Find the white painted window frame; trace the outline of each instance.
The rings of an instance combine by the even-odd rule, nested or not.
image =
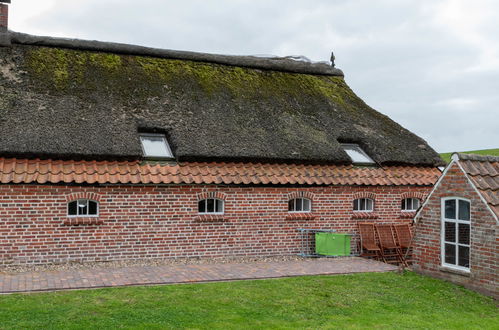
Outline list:
[[[351,143],[342,143],[341,146],[343,149],[351,159],[353,164],[366,165],[371,165],[376,164],[374,160],[361,148],[359,144]],[[367,161],[360,162],[356,161],[354,161],[345,149],[345,147],[349,147],[354,149],[365,157],[366,157]]]
[[[100,204],[98,201],[90,199],[80,198],[81,199],[72,200],[67,202],[66,209],[67,217],[70,218],[75,218],[90,217],[88,218],[95,217],[99,217],[100,209]],[[78,214],[79,212],[78,202],[83,200],[86,201],[87,207],[87,211],[89,208],[89,202],[91,201],[96,203],[96,213],[95,215],[91,215],[87,214],[88,215],[82,215]],[[69,215],[69,204],[76,201],[77,203],[77,215]]]
[[[375,206],[375,200],[371,198],[365,197],[361,197],[363,198],[357,198],[353,200],[352,209],[353,207],[353,212],[374,212]],[[372,201],[372,207],[371,209],[361,210],[355,210],[355,205],[356,201],[359,201],[359,209],[360,207],[360,200],[362,200],[363,199]]]
[[[471,270],[471,234],[472,230],[471,219],[472,219],[471,212],[471,201],[465,198],[454,196],[448,197],[441,198],[441,240],[441,244],[440,248],[441,252],[441,265],[442,267],[461,271],[469,273]],[[459,251],[458,247],[460,246],[469,247],[469,267],[465,267],[457,265],[445,263],[445,243],[452,244],[456,246],[456,261],[458,261],[459,255]],[[459,243],[459,235],[458,231],[459,227],[459,224],[466,224],[470,226],[470,244],[468,245]],[[452,222],[456,224],[456,242],[445,242],[445,224],[446,220],[448,222]],[[470,204],[470,220],[459,220],[459,200],[465,201]],[[445,218],[445,202],[449,200],[456,200],[456,219],[449,219]]]
[[[224,200],[219,198],[210,197],[204,199],[198,200],[198,214],[201,215],[223,215],[225,211],[225,202]],[[215,210],[216,208],[216,200],[221,201],[222,209],[222,211],[220,212],[208,212],[207,209],[207,200],[211,200],[210,199],[214,200],[215,204]],[[201,202],[204,201],[205,203],[205,212],[199,212],[199,203]]]
[[[418,198],[412,197],[408,197],[401,200],[404,201],[405,199],[406,203],[405,204],[407,208],[407,200],[417,200],[418,202],[418,206],[417,208],[409,209],[403,209],[401,205],[401,211],[404,212],[414,212],[418,210],[421,205],[421,200]],[[412,204],[414,204],[414,201],[412,201]]]
[[[288,200],[288,213],[311,213],[312,211],[312,200],[308,198],[302,197],[298,197]],[[309,210],[303,210],[303,200],[308,200],[309,202],[309,206],[310,206]],[[301,200],[302,205],[302,209],[301,211],[297,211],[296,208],[296,202],[297,200]],[[289,210],[289,202],[293,200],[295,200],[295,211]]]
[[[157,133],[139,133],[139,137],[143,154],[145,158],[154,159],[160,158],[163,159],[172,159],[174,158],[173,153],[166,138],[165,134]],[[147,155],[146,151],[143,144],[142,139],[144,137],[158,137],[162,138],[168,152],[171,156],[161,156]]]

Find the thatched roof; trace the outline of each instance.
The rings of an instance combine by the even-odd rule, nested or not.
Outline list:
[[[339,142],[359,143],[377,163],[434,166],[441,165],[441,158],[423,140],[365,104],[345,83],[342,72],[324,64],[311,64],[282,59],[263,59],[255,57],[227,56],[163,50],[118,44],[30,36],[14,32],[0,37],[5,46],[0,49],[0,157],[34,157],[68,159],[140,159],[142,155],[138,131],[165,132],[177,160],[221,160],[326,163],[350,163],[350,159],[341,148]]]

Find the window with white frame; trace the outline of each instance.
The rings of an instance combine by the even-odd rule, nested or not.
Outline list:
[[[174,158],[168,143],[164,134],[140,133],[140,140],[142,145],[143,153],[145,157],[156,158]]]
[[[441,248],[442,266],[469,271],[470,265],[470,201],[460,198],[451,197],[442,199],[441,213],[442,215],[441,242]]]
[[[415,211],[419,208],[420,204],[420,200],[417,198],[404,198],[401,203],[401,207],[402,211]]]
[[[355,199],[353,202],[353,209],[354,211],[367,212],[372,212],[374,209],[374,200],[369,198],[358,198],[360,199]]]
[[[69,202],[67,206],[67,215],[71,217],[72,216],[82,217],[91,216],[98,216],[99,209],[98,202],[92,200],[84,199],[79,199],[74,201]]]
[[[311,212],[311,200],[306,198],[293,198],[295,199],[290,199],[288,203],[288,211],[291,212]]]
[[[357,144],[340,144],[343,149],[351,159],[354,164],[363,164],[367,165],[374,164],[374,162],[361,147]]]
[[[201,200],[198,203],[198,213],[201,214],[223,214],[224,212],[224,201],[220,199],[212,198],[209,198]]]

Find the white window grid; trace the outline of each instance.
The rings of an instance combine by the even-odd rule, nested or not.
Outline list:
[[[441,265],[444,267],[458,270],[466,272],[470,272],[471,266],[471,203],[470,200],[458,197],[447,197],[441,199]],[[459,257],[459,246],[468,247],[469,251],[468,253],[469,257],[469,267],[465,267],[454,264],[449,264],[445,262],[445,244],[451,244],[455,246],[456,251],[455,253],[456,263],[458,263]],[[469,244],[459,243],[459,224],[464,224],[469,225],[470,229],[470,240]],[[456,229],[455,238],[456,242],[449,242],[445,240],[445,222],[450,222],[455,224],[455,231]],[[445,217],[445,202],[451,200],[456,200],[456,206],[455,210],[456,214],[456,219],[449,219]],[[469,220],[459,220],[459,200],[467,202],[470,204],[469,214],[470,218]]]
[[[198,214],[224,214],[225,208],[225,202],[223,199],[213,198],[207,198],[198,201]],[[213,200],[214,209],[213,213],[212,211],[208,211],[208,200]],[[200,203],[204,203],[204,207],[205,211],[201,212],[200,210],[199,212],[199,205]],[[221,206],[221,211],[216,212],[217,205],[217,201],[219,201]]]
[[[298,197],[300,198],[294,198],[289,200],[288,205],[288,212],[291,213],[310,213],[312,209],[312,202],[310,199],[306,198]],[[301,211],[296,209],[301,208]],[[300,205],[300,207],[297,206]]]
[[[415,211],[419,208],[420,204],[420,200],[417,198],[406,198],[402,200],[402,204],[401,208],[403,212],[411,212]]]
[[[79,199],[77,200],[73,200],[67,203],[67,216],[70,217],[99,217],[100,207],[99,202],[89,199]],[[96,205],[96,214],[80,214],[81,205],[85,204],[85,206],[88,213],[89,211],[89,202],[94,202]],[[76,208],[77,214],[75,215],[70,215],[69,212],[69,206],[71,202],[76,202],[77,204]]]
[[[373,212],[374,210],[374,200],[370,198],[358,198],[353,201],[353,208],[354,212]]]

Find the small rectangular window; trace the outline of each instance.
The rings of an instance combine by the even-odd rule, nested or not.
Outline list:
[[[356,211],[368,212],[372,212],[374,208],[374,202],[372,199],[368,198],[358,198],[360,199],[355,199],[353,202],[353,210]]]
[[[293,198],[295,199],[291,199],[288,203],[288,211],[291,212],[311,212],[311,200],[310,200],[306,198]]]
[[[419,207],[420,203],[419,199],[415,198],[406,198],[402,200],[402,205],[401,207],[402,211],[416,211]]]
[[[199,200],[198,203],[198,213],[201,214],[223,214],[224,212],[224,201],[220,199],[212,198],[206,198],[208,199]]]
[[[360,146],[356,144],[342,144],[341,146],[351,159],[354,164],[374,164],[374,161],[366,154],[364,150],[362,150]]]
[[[162,134],[140,134],[140,138],[144,155],[146,157],[171,158],[173,158],[173,155],[167,141],[165,136]]]
[[[68,202],[67,207],[67,216],[98,216],[98,202],[92,200],[82,199],[77,200]]]

